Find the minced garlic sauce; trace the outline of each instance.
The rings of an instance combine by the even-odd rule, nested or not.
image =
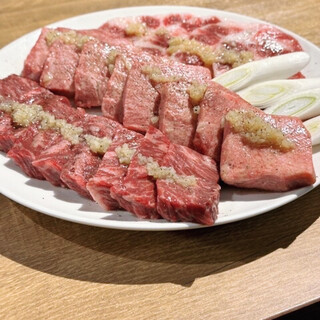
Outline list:
[[[265,121],[257,115],[252,111],[246,111],[232,110],[227,113],[226,119],[230,124],[234,131],[238,133],[249,142],[255,145],[262,146],[266,146],[281,150],[282,151],[288,151],[294,148],[294,143],[288,140],[284,135],[281,130],[275,128],[269,123]]]
[[[134,23],[130,23],[125,30],[126,35],[131,36],[136,36],[140,37],[146,34],[147,28],[146,30],[146,25],[142,23],[136,22],[137,23],[132,22]]]
[[[207,87],[207,85],[196,81],[194,81],[189,87],[187,90],[188,95],[189,94],[191,101],[192,105],[197,106],[199,105],[205,94]]]
[[[107,57],[105,62],[106,66],[108,66],[109,73],[112,74],[114,69],[116,57],[117,57],[119,53],[118,52],[116,49],[111,49]]]
[[[243,50],[240,51],[231,49],[219,49],[214,52],[215,57],[215,61],[214,62],[218,63],[231,65],[233,69],[234,68],[246,63],[253,61],[254,57],[252,52]]]
[[[104,154],[108,148],[112,141],[108,138],[100,138],[89,134],[83,135],[83,128],[75,126],[67,122],[63,119],[57,119],[51,114],[43,110],[42,106],[34,104],[29,105],[15,102],[0,102],[0,110],[11,114],[13,122],[17,124],[18,126],[27,127],[32,124],[39,123],[41,129],[46,130],[50,129],[58,131],[64,138],[73,144],[77,144],[81,142],[86,142],[90,149],[95,153]]]
[[[92,152],[100,154],[104,154],[107,150],[112,142],[112,140],[106,137],[104,137],[100,138],[89,134],[85,134],[84,137],[87,144]]]
[[[126,143],[121,146],[118,146],[115,150],[115,151],[120,163],[122,164],[129,165],[134,154],[136,150],[132,148],[131,149],[127,143]]]
[[[206,66],[210,66],[214,63],[230,64],[233,68],[242,64],[253,60],[253,54],[248,51],[239,51],[231,49],[219,49],[215,50],[210,46],[198,41],[194,39],[188,39],[179,37],[175,37],[169,40],[169,46],[166,52],[171,55],[178,52],[182,52],[198,56],[203,62]]]
[[[211,47],[204,44],[196,40],[192,39],[187,39],[179,37],[175,37],[169,40],[169,46],[167,50],[168,54],[172,55],[173,54],[177,52],[185,52],[190,54],[194,54],[200,57],[202,61],[203,61],[205,65],[210,66],[214,61],[214,53]]]
[[[149,79],[157,83],[176,82],[182,80],[181,77],[175,75],[167,76],[163,74],[159,67],[151,65],[146,65],[142,67],[142,72],[149,77]]]
[[[90,40],[93,40],[94,38],[89,36],[80,34],[73,30],[61,32],[61,31],[54,30],[50,30],[46,35],[46,41],[49,47],[50,46],[58,39],[60,40],[66,44],[71,44],[75,45],[81,50],[84,44]]]
[[[165,28],[163,27],[159,27],[161,28],[156,29],[155,34],[161,36],[168,36],[169,38],[170,34],[169,31]]]
[[[147,172],[149,176],[151,176],[155,179],[162,179],[177,183],[178,184],[186,188],[187,187],[194,186],[197,184],[196,177],[193,175],[189,176],[179,175],[176,172],[174,168],[161,166],[151,157],[146,157],[140,154],[138,154],[139,163],[142,165],[146,165]]]

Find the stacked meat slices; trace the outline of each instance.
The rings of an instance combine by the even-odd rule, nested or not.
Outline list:
[[[15,124],[8,113],[1,112],[1,119],[7,124],[1,127],[0,135],[1,149],[19,165],[26,174],[33,178],[49,180],[53,185],[65,187],[67,186],[85,196],[91,198],[85,186],[87,181],[97,169],[100,162],[100,157],[90,152],[87,145],[83,143],[74,144],[65,138],[56,130],[51,129],[47,130],[42,130],[41,123],[32,122],[26,127],[20,127]],[[107,138],[112,139],[117,129],[121,126],[113,121],[105,118],[87,114],[81,109],[74,109],[70,104],[69,100],[63,97],[52,94],[51,92],[41,87],[31,80],[27,80],[17,76],[13,75],[0,81],[0,93],[3,102],[10,103],[15,101],[29,105],[40,105],[44,111],[55,117],[57,119],[64,120],[69,124],[82,128],[83,134],[88,134],[100,138]]]
[[[43,129],[40,122],[31,122],[23,127],[14,122],[10,112],[0,111],[1,118],[0,135],[1,147],[29,177],[40,179],[46,179],[54,185],[73,189],[81,195],[94,199],[107,210],[121,207],[130,211],[138,217],[155,219],[163,217],[170,221],[190,221],[212,225],[216,219],[219,196],[218,174],[215,162],[210,158],[185,147],[171,143],[159,130],[151,126],[145,136],[124,128],[118,123],[104,117],[86,114],[82,109],[74,109],[65,98],[53,94],[30,80],[13,75],[0,81],[1,104],[9,104],[15,102],[28,106],[41,105],[43,110],[58,119],[64,120],[69,124],[81,129],[82,135],[90,135],[100,138],[107,138],[112,142],[103,157],[90,149],[83,139],[76,143],[66,139],[58,129]],[[152,171],[147,167],[151,164],[157,169]]]
[[[272,191],[285,191],[313,184],[316,179],[312,158],[312,147],[310,135],[300,119],[294,117],[267,115],[262,111],[243,100],[235,93],[212,81],[208,86],[206,93],[200,104],[200,110],[194,142],[195,149],[202,153],[214,158],[220,165],[220,177],[225,183],[243,188],[253,188]],[[226,120],[226,115],[231,111],[237,111],[246,115],[254,114],[258,122],[263,122],[262,127],[254,123],[254,135],[258,136],[262,132],[261,140],[267,143],[261,143],[246,141],[245,132],[236,132],[230,122]],[[286,141],[276,145],[268,145],[267,141],[272,133],[263,127],[264,125],[271,130],[275,130],[278,135]],[[283,143],[292,143],[292,149],[288,150],[281,149]]]

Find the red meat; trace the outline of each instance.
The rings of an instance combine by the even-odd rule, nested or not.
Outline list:
[[[102,101],[101,109],[104,116],[114,120],[116,120],[122,123],[123,116],[122,99],[124,88],[127,78],[129,70],[127,68],[126,58],[119,54],[116,58],[113,71],[108,82],[107,81],[106,91]]]
[[[31,50],[26,59],[24,63],[24,67],[22,72],[22,76],[31,79],[35,81],[39,81],[43,68],[45,62],[49,53],[49,48],[46,41],[46,35],[51,29],[43,28],[39,37],[36,43]]]
[[[108,67],[106,61],[111,49],[109,46],[101,42],[95,41],[88,41],[83,47],[80,56],[74,79],[75,87],[75,102],[78,107],[88,108],[96,106],[101,106],[103,97],[105,93],[108,79]]]
[[[49,130],[47,131],[39,131],[36,126],[31,126],[22,130],[23,132],[14,144],[13,146],[7,154],[11,158],[12,158],[19,167],[23,170],[25,174],[32,178],[40,179],[44,179],[43,175],[32,163],[37,157],[41,155],[43,151],[49,147],[54,145],[61,141],[61,136],[57,132]]]
[[[115,185],[111,189],[111,196],[119,202],[120,206],[133,213],[138,217],[152,219],[160,218],[156,208],[156,194],[155,181],[148,176],[146,165],[140,163],[140,156],[149,157],[160,164],[167,152],[170,142],[160,131],[151,126],[148,131],[145,137],[141,140],[138,148],[130,163],[127,175]]]
[[[234,109],[253,110],[257,110],[257,109],[241,98],[235,93],[212,81],[208,86],[204,98],[200,104],[200,111],[195,136],[193,143],[196,150],[201,153],[212,157],[215,161],[219,162],[220,158],[220,151],[223,134],[223,120],[228,111]]]
[[[274,127],[280,129],[288,140],[293,141],[295,145],[293,149],[285,152],[274,148],[256,146],[245,141],[240,134],[234,132],[226,120],[224,131],[224,138],[222,146],[220,169],[221,178],[225,183],[244,188],[254,188],[273,191],[285,191],[313,184],[315,181],[315,176],[312,159],[312,148],[310,134],[300,119],[293,117],[260,114],[260,116]]]
[[[163,85],[160,92],[161,94],[161,100],[159,108],[159,129],[168,137],[171,142],[182,145],[191,147],[196,125],[196,117],[193,111],[193,107],[189,100],[189,95],[187,91],[189,85],[184,82],[174,83],[170,82]]]
[[[86,186],[94,200],[104,209],[109,210],[117,209],[120,207],[118,203],[110,194],[110,188],[114,185],[118,184],[121,179],[126,176],[128,168],[128,164],[121,164],[115,150],[118,147],[127,144],[129,149],[135,149],[138,147],[139,141],[143,136],[138,133],[122,128],[117,131],[113,139],[112,143],[103,157],[99,167],[96,173],[89,181]]]
[[[210,157],[202,155],[187,147],[171,144],[169,149],[162,162],[162,166],[173,168],[178,175],[195,177],[196,181],[196,185],[183,186],[173,181],[165,179],[161,179],[157,180],[157,209],[159,214],[164,218],[172,222],[181,221],[194,222],[209,225],[214,224],[218,214],[218,205],[220,194],[220,187],[218,184],[219,177],[216,164]]]
[[[44,65],[42,73],[40,79],[40,85],[58,94],[61,94],[69,97],[73,97],[75,92],[74,81],[74,77],[75,73],[79,60],[79,54],[77,49],[75,45],[66,44],[59,40],[56,40],[50,47],[49,53]]]
[[[66,164],[63,168],[60,175],[60,179],[64,182],[67,187],[73,190],[82,196],[87,198],[92,199],[90,194],[86,187],[87,183],[91,177],[95,174],[98,168],[101,161],[100,157],[92,153],[87,146],[82,145],[78,145],[73,148],[74,155]]]
[[[62,136],[58,135],[58,138],[56,138],[55,143],[50,146],[46,146],[42,152],[36,156],[34,161],[32,161],[32,165],[41,173],[43,177],[53,185],[58,186],[65,187],[64,182],[60,178],[61,173],[63,168],[69,160],[75,156],[75,152],[72,150],[72,146],[70,142],[63,138]],[[41,134],[45,134],[49,131],[42,131]],[[54,135],[57,135],[56,131]]]

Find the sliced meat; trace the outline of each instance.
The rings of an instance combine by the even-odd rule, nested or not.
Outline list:
[[[108,30],[96,29],[85,29],[81,30],[77,30],[75,31],[83,35],[86,35],[109,45],[110,46],[132,46],[132,42],[128,39],[122,38],[120,38],[112,33],[107,31]]]
[[[139,141],[143,136],[136,132],[121,128],[116,133],[113,139],[112,143],[103,157],[100,165],[96,173],[89,181],[86,186],[92,197],[100,206],[106,210],[111,210],[120,208],[119,204],[110,194],[110,189],[113,185],[117,185],[122,178],[125,177],[128,169],[128,163],[121,163],[117,154],[116,149],[126,144],[127,148],[130,150],[134,150],[138,147]]]
[[[82,196],[87,198],[92,199],[90,194],[86,187],[86,185],[89,180],[96,172],[98,168],[101,161],[100,157],[92,153],[87,146],[83,145],[78,145],[73,148],[74,155],[66,164],[63,168],[60,175],[60,179],[64,182],[67,187],[76,192]]]
[[[188,84],[184,82],[177,82],[173,83],[171,82],[163,85],[160,92],[161,94],[161,100],[159,108],[159,129],[168,137],[171,142],[182,145],[191,147],[195,130],[196,122],[196,116],[193,111],[193,107],[191,103],[187,92]]]
[[[74,156],[70,159],[68,161],[60,176],[61,180],[71,189],[83,196],[92,199],[90,194],[86,187],[86,185],[90,178],[96,173],[101,161],[100,157],[89,150],[88,146],[79,144],[73,148]],[[91,135],[100,138],[106,138],[111,141],[119,128],[121,128],[121,125],[114,121],[97,115],[86,114],[82,123],[83,133]]]
[[[135,214],[137,217],[142,218],[153,219],[160,218],[156,208],[156,193],[155,182],[148,174],[146,164],[141,162],[141,157],[151,158],[160,164],[168,150],[170,142],[159,130],[151,126],[144,138],[140,140],[139,146],[130,163],[127,175],[116,185],[111,188],[111,196],[125,209]]]
[[[242,30],[244,29],[239,26],[234,26],[226,24],[222,24],[218,22],[210,24],[208,24],[199,28],[198,29],[193,31],[191,36],[189,37],[191,38],[206,44],[214,46],[215,45],[220,42],[223,37],[224,39],[227,35],[231,34],[235,34],[244,31]]]
[[[105,93],[108,79],[108,73],[107,58],[111,50],[111,48],[106,44],[96,41],[89,41],[83,45],[74,79],[75,89],[75,102],[78,107],[88,108],[96,106],[101,106],[103,97]]]
[[[259,25],[255,28],[256,33],[254,33],[251,40],[254,44],[254,48],[256,51],[256,55],[260,55],[260,58],[264,58],[277,55],[282,54],[299,51],[303,51],[302,47],[296,39],[273,26],[267,25]]]
[[[108,138],[112,140],[115,134],[118,129],[122,128],[122,126],[117,122],[107,118],[100,116],[86,113],[84,117],[83,122],[81,125],[84,134],[88,134],[101,138]]]
[[[70,101],[66,97],[53,94],[48,90],[44,88],[37,88],[28,92],[24,97],[25,103],[30,104],[37,104],[42,106],[43,110],[50,113],[57,119],[63,119],[72,124],[76,125],[81,126],[84,119],[85,113],[84,109],[76,109],[72,107]]]
[[[191,83],[195,81],[202,83],[208,81],[211,77],[210,71],[205,68],[197,66],[190,66],[177,62],[162,58],[158,58],[148,63],[135,63],[129,73],[124,92],[123,103],[124,114],[123,125],[127,128],[141,132],[145,132],[150,125],[158,126],[157,122],[158,110],[160,99],[159,93],[164,83],[170,82],[175,83],[179,81],[184,82]]]
[[[220,187],[218,184],[219,177],[216,164],[210,157],[202,155],[187,147],[174,144],[171,144],[168,151],[163,160],[162,166],[175,169],[176,174],[181,178],[181,184],[171,179],[157,179],[157,209],[159,214],[164,218],[172,222],[181,221],[194,222],[209,225],[213,225],[218,215],[218,204],[220,196]],[[189,184],[187,183],[190,178],[194,179]]]
[[[208,68],[200,66],[187,65],[183,63],[178,62],[165,58],[159,58],[160,62],[154,65],[159,68],[164,76],[169,78],[172,77],[176,77],[182,81],[190,83],[196,81],[200,83],[203,83],[211,79],[211,74]],[[151,67],[153,65],[150,63]]]
[[[11,117],[10,115],[2,112],[0,112],[0,151],[8,152],[13,145],[15,140],[14,137],[15,129],[12,124]]]
[[[157,116],[157,107],[159,103],[160,96],[157,90],[152,85],[147,75],[143,74],[141,71],[141,64],[136,63],[131,69],[128,75],[123,97],[123,107],[124,111],[123,124],[125,128],[141,132],[146,132],[149,126],[154,124],[153,121],[154,117]]]
[[[117,55],[114,64],[109,65],[113,70],[107,85],[107,89],[103,101],[102,106],[102,110],[103,114],[107,117],[119,121],[121,124],[123,121],[123,93],[130,69],[133,64],[137,64],[139,65],[144,62],[149,62],[155,59],[153,55],[140,49],[135,47],[131,44],[121,44],[115,45]]]
[[[13,101],[21,103],[41,105],[45,111],[52,113],[57,118],[67,120],[72,123],[79,121],[83,118],[85,112],[80,109],[76,109],[72,107],[70,101],[66,97],[55,95],[48,90],[40,86],[39,84],[32,80],[15,75],[11,75],[6,78],[0,80],[0,94],[4,99],[4,101]]]
[[[235,93],[212,81],[208,85],[205,95],[200,105],[200,113],[199,113],[197,126],[193,143],[195,150],[201,153],[212,157],[215,161],[219,162],[220,158],[220,152],[223,134],[223,120],[228,111],[235,109],[250,110],[255,110],[257,109],[241,98]]]
[[[61,141],[61,136],[57,132],[49,130],[47,131],[39,131],[36,126],[31,126],[22,130],[23,132],[14,144],[13,146],[7,154],[11,158],[12,158],[17,165],[23,170],[25,174],[32,178],[40,179],[44,179],[43,175],[37,168],[32,165],[32,162],[45,150],[49,147],[55,145],[60,139]]]
[[[224,138],[222,146],[220,169],[221,178],[225,183],[242,188],[254,188],[273,191],[285,191],[313,184],[315,181],[315,176],[312,159],[312,146],[309,132],[298,118],[283,116],[264,115],[260,113],[260,116],[274,127],[281,130],[287,139],[295,144],[293,150],[283,151],[270,147],[258,146],[248,142],[242,137],[241,133],[235,133],[227,120],[224,130]]]
[[[49,53],[49,48],[46,41],[46,35],[51,30],[47,28],[43,28],[39,37],[36,43],[31,50],[26,59],[24,63],[24,67],[21,76],[31,79],[38,82],[40,78],[43,68],[45,62]]]
[[[69,160],[75,156],[75,152],[72,150],[72,146],[70,142],[63,138],[62,136],[58,135],[58,137],[53,145],[47,147],[39,154],[35,158],[32,162],[33,167],[37,169],[41,173],[45,179],[55,186],[65,187],[66,186],[60,178],[61,173],[63,168]],[[44,131],[45,134],[49,131]],[[54,135],[57,135],[56,131]]]
[[[102,101],[102,107],[101,105],[102,112],[104,116],[122,123],[123,116],[122,99],[124,88],[127,78],[129,70],[127,66],[126,59],[122,55],[118,55],[116,58],[113,71],[107,84],[106,91]]]
[[[8,152],[19,138],[24,135],[24,128],[16,128],[12,122],[11,116],[10,115],[0,111],[0,151]]]
[[[19,102],[24,102],[25,98],[25,95],[32,90],[40,87],[39,84],[32,80],[24,78],[14,74],[11,75],[1,80],[0,81],[0,96],[1,96],[7,100],[13,100]]]
[[[60,40],[56,40],[50,47],[49,53],[44,65],[42,73],[40,79],[40,85],[58,94],[61,94],[69,97],[73,97],[75,92],[74,81],[74,77],[76,69],[78,64],[79,58],[79,54],[76,46],[72,45],[66,44]]]

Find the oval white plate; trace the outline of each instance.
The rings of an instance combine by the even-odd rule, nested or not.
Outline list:
[[[54,187],[46,181],[31,179],[24,175],[18,167],[2,153],[0,153],[0,190],[3,195],[27,207],[46,214],[69,221],[95,226],[119,229],[134,230],[148,230],[152,231],[179,230],[204,227],[193,223],[173,223],[162,220],[153,221],[147,220],[139,220],[129,213],[124,211],[105,212],[95,203],[80,197],[73,191],[61,188]],[[284,193],[259,192],[227,187],[223,187],[219,209],[220,213],[215,225],[228,223],[248,218],[272,210],[296,199],[319,185],[320,181],[320,146],[313,150],[313,159],[317,176],[317,182],[312,186]],[[148,7],[134,7],[104,11],[92,13],[75,17],[52,24],[51,27],[68,27],[77,29],[94,28],[98,27],[111,18],[123,16],[148,15],[167,13],[177,13],[188,12],[198,16],[215,15],[222,19],[230,19],[236,21],[248,23],[266,23],[260,20],[228,12],[194,7],[170,6],[152,6]],[[40,28],[16,40],[0,50],[0,79],[14,73],[19,74],[22,69],[24,60],[40,33]],[[320,77],[320,69],[315,66],[320,64],[320,49],[308,41],[290,31],[277,27],[298,39],[304,50],[310,54],[311,62],[302,72],[308,77]]]

